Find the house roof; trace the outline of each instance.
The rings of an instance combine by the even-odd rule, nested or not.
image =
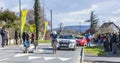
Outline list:
[[[102,23],[101,28],[100,26],[98,30],[103,30],[102,31],[102,33],[105,33],[109,31],[110,30],[106,31],[107,29],[105,28],[107,28],[111,25],[113,24],[119,31],[120,29],[114,22],[107,22],[103,24]],[[86,33],[91,32],[92,31],[89,27],[89,29],[84,32]],[[99,32],[100,31],[98,31],[98,32]],[[101,34],[101,31],[100,32]]]
[[[107,22],[105,23],[99,28],[108,27],[112,24],[116,26],[115,27],[119,29],[120,31],[120,28],[113,22]]]

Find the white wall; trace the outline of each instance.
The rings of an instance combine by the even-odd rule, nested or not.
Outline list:
[[[111,24],[109,27],[113,29],[115,32],[119,32],[119,30],[115,25]]]

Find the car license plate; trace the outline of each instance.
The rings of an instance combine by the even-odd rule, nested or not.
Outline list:
[[[67,46],[67,44],[61,44],[61,46]]]

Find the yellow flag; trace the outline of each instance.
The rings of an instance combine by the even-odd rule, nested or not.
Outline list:
[[[44,22],[44,36],[45,36],[47,28],[46,27],[48,24],[48,22]]]
[[[44,22],[44,31],[43,40],[44,38],[45,37],[47,28],[46,27],[48,24],[48,22]]]
[[[28,10],[22,10],[22,14],[21,27],[21,34],[24,30],[24,27],[26,22],[26,18],[28,13]]]

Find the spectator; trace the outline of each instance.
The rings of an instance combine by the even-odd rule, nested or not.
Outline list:
[[[2,40],[2,44],[1,44],[3,48],[5,46],[6,38],[6,34],[5,27],[2,27],[1,34]]]
[[[87,47],[90,47],[91,35],[89,32],[88,34],[86,34],[87,43]]]
[[[6,45],[8,45],[9,39],[9,33],[6,29],[6,35],[5,33],[6,37]]]
[[[102,44],[101,41],[101,37],[99,33],[97,40],[98,38],[98,45],[100,46]]]
[[[23,42],[24,43],[26,39],[26,32],[23,32],[22,36]]]
[[[18,43],[18,32],[19,31],[15,30],[15,36],[16,46]]]
[[[111,33],[110,36],[110,52],[112,52],[112,47],[113,37],[113,33]]]
[[[32,33],[31,36],[31,42],[33,45],[34,41],[34,33]]]
[[[103,42],[103,44],[105,52],[108,52],[109,50],[108,44],[108,40],[107,37],[104,37]]]
[[[29,34],[27,32],[26,35],[25,40],[28,40],[29,38]]]
[[[30,47],[30,41],[28,36],[26,40],[24,43],[25,50],[22,52],[27,53],[29,52],[28,48]]]
[[[112,39],[112,50],[113,54],[116,54],[117,52],[117,37],[116,33],[114,33]]]
[[[102,44],[105,37],[104,34],[102,34],[101,37],[101,42]]]

